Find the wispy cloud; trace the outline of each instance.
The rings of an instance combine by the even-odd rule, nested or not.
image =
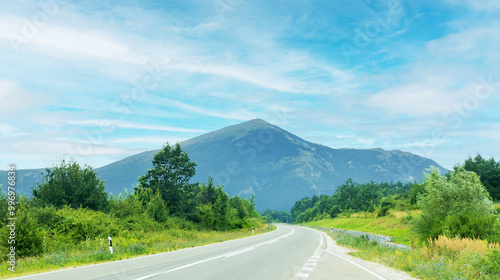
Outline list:
[[[177,132],[200,133],[207,132],[202,129],[192,129],[176,127],[163,126],[144,124],[130,122],[118,120],[104,119],[94,119],[92,120],[71,120],[66,123],[69,125],[82,125],[88,127],[102,127],[104,131],[115,128],[138,129],[145,130],[166,131]]]

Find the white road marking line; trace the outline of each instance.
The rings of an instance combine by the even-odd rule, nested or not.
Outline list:
[[[296,274],[295,277],[298,278],[307,278],[309,277],[309,273],[304,273],[300,272]]]
[[[313,255],[309,258],[307,263],[305,263],[301,270],[302,271],[312,271],[314,270],[317,263],[321,257],[323,250],[321,250],[321,246],[322,247],[324,243],[324,239],[322,234],[318,233],[320,237],[320,243],[318,247],[315,251]],[[306,273],[300,272],[295,275],[295,278],[308,278],[310,273]]]
[[[305,271],[313,271],[314,269],[314,267],[303,267],[302,270]]]
[[[156,273],[137,278],[133,280],[143,280],[147,279],[163,274],[165,274],[179,270],[193,266],[210,261],[224,257],[230,257],[251,251],[260,246],[268,244],[269,240],[265,242],[261,243],[244,249],[229,253],[221,255],[207,259],[177,267],[169,270]],[[293,231],[285,235],[272,240],[270,241],[276,240],[276,241],[282,238],[285,238],[289,236],[295,232],[295,230],[291,230]]]
[[[244,253],[251,251],[255,249],[256,248],[252,247],[250,248],[244,249],[236,252],[225,255],[226,258],[238,255]]]
[[[327,252],[346,261],[362,269],[371,274],[377,278],[381,280],[387,280],[387,279],[381,276],[366,268],[360,265],[353,261],[343,257],[339,255],[327,250],[326,252]]]

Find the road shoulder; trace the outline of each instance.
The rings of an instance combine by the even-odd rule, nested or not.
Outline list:
[[[382,264],[374,262],[368,261],[353,257],[351,254],[354,250],[337,245],[335,240],[333,240],[331,236],[324,232],[315,229],[314,230],[320,234],[325,242],[323,249],[322,258],[319,260],[317,269],[312,273],[308,279],[352,279],[356,278],[368,280],[368,279],[389,280],[413,280],[415,279],[405,272],[393,269]],[[339,265],[350,268],[340,270]],[[358,271],[355,274],[354,270]]]

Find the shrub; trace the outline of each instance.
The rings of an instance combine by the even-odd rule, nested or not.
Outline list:
[[[494,206],[496,213],[500,215],[500,204],[495,204]]]
[[[60,165],[55,166],[51,169],[47,168],[44,177],[43,182],[38,182],[32,188],[33,196],[38,204],[44,206],[54,205],[58,208],[68,205],[74,208],[82,207],[97,210],[105,210],[108,202],[108,196],[105,190],[105,183],[99,179],[96,172],[89,166],[82,167],[77,163],[71,161],[67,162],[63,160]]]
[[[37,256],[43,252],[43,242],[46,235],[44,231],[40,230],[39,226],[35,219],[29,215],[27,211],[18,211],[17,219],[15,222],[15,243],[9,243],[9,238],[2,238],[2,247],[7,248],[13,246],[16,248],[15,252],[18,258],[19,257]],[[2,229],[1,234],[4,237],[10,236],[11,228],[5,225]],[[26,208],[21,205],[19,209],[23,210]],[[5,259],[5,254],[1,256]]]
[[[157,194],[153,196],[146,206],[146,212],[149,217],[158,222],[162,223],[166,221],[168,216],[168,211],[166,207],[165,203],[158,192]]]
[[[31,209],[30,210],[30,214],[37,222],[41,227],[47,230],[48,230],[53,227],[54,224],[58,223],[61,218],[61,217],[57,215],[57,210],[55,207],[51,205],[52,206],[47,206],[42,208],[40,207],[35,207]]]
[[[335,218],[342,212],[339,205],[334,205],[330,210],[330,214],[331,218]]]
[[[422,241],[427,241],[429,237],[436,238],[440,235],[447,235],[453,237],[457,235],[461,237],[473,237],[485,239],[493,234],[497,223],[495,218],[493,205],[486,190],[482,185],[477,175],[460,167],[456,167],[454,172],[449,175],[449,179],[439,174],[437,168],[432,168],[430,173],[426,174],[425,191],[418,199],[418,204],[422,211],[422,215],[416,220],[414,228]]]
[[[80,209],[73,209],[67,206],[57,211],[57,216],[59,217],[59,221],[52,227],[55,234],[61,234],[69,236],[74,243],[78,243],[87,239],[93,239],[97,237],[106,237],[109,235],[114,235],[120,230],[117,226],[118,222],[112,217],[102,212],[79,208]]]
[[[137,195],[129,195],[124,197],[121,195],[117,196],[111,196],[109,203],[109,213],[120,219],[132,216],[143,213],[143,206],[141,201]]]

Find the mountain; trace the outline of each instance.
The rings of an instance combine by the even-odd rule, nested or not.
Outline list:
[[[289,210],[295,201],[307,196],[326,194],[331,195],[339,185],[349,178],[361,183],[372,180],[376,182],[389,181],[398,181],[407,182],[423,179],[423,172],[432,165],[445,172],[448,171],[432,160],[397,150],[388,151],[380,148],[372,149],[335,149],[309,142],[278,127],[259,119],[249,121],[224,128],[180,143],[191,159],[197,163],[196,174],[192,182],[207,182],[209,175],[230,194],[248,197],[255,193],[258,210],[262,211],[267,208],[279,210]],[[134,155],[100,168],[95,169],[101,178],[106,181],[107,190],[115,194],[122,193],[125,188],[132,190],[134,185],[138,183],[138,177],[144,174],[152,165],[153,155],[159,150],[153,150]],[[30,174],[34,175],[37,172],[32,170]],[[2,179],[7,177],[0,174]]]

